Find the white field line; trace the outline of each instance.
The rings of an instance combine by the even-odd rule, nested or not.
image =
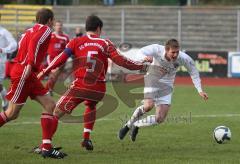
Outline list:
[[[240,114],[220,114],[216,115],[212,114],[213,115],[191,115],[191,117],[196,118],[208,118],[223,117],[240,117]]]
[[[216,115],[212,114],[213,115],[191,115],[192,118],[214,118],[229,117],[240,117],[240,114],[220,114]],[[36,124],[40,124],[40,122],[38,121],[25,121],[21,122],[12,122],[7,125],[27,125]],[[101,119],[97,119],[97,122],[102,121],[109,121],[120,120],[120,118],[118,119],[111,119],[107,118],[103,118]],[[185,117],[188,116],[190,115],[188,115],[184,114],[186,115],[181,115]],[[179,115],[172,115],[177,117]],[[181,116],[180,114],[179,116]],[[74,122],[73,124],[75,124]]]

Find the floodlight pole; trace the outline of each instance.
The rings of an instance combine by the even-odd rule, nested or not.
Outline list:
[[[125,11],[123,8],[121,11],[121,43],[124,43],[125,39]]]
[[[181,18],[182,20],[182,15],[181,8],[179,8],[178,11],[178,41],[181,42],[181,27],[182,21]]]
[[[240,51],[240,9],[238,9],[237,12],[237,51]]]

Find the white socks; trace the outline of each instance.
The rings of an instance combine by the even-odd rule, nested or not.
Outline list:
[[[137,120],[134,124],[134,126],[141,127],[145,127],[155,125],[159,123],[156,121],[156,115],[151,115],[147,116],[147,117],[140,120]]]
[[[130,128],[132,127],[135,122],[141,118],[141,117],[145,112],[144,110],[144,106],[142,105],[143,106],[139,106],[134,112],[129,121],[128,121],[126,125]]]

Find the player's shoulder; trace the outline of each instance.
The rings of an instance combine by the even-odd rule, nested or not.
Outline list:
[[[35,35],[41,35],[45,37],[51,36],[51,32],[52,32],[50,27],[46,25],[39,24],[35,24],[32,28],[30,28],[25,32]]]
[[[57,34],[59,33],[53,32],[52,35],[53,36],[61,40],[69,40],[69,38],[67,34],[63,33]]]
[[[183,58],[187,58],[190,57],[188,54],[183,51],[179,51],[179,57]]]
[[[146,54],[159,54],[163,53],[165,49],[164,46],[157,44],[152,44],[148,45],[144,47],[143,46],[140,50],[141,53]]]
[[[109,46],[114,46],[115,48],[115,44],[109,39],[105,39],[106,45]]]
[[[69,46],[73,48],[74,47],[77,45],[80,45],[86,42],[86,37],[82,36],[83,37],[77,37],[70,39],[70,40],[67,44],[68,49],[69,47]]]
[[[42,29],[43,30],[47,30],[51,31],[51,28],[50,27],[46,25],[40,24],[39,25],[38,23],[34,25],[33,28],[33,29],[38,30]]]
[[[95,37],[90,35],[86,35],[87,38],[93,41],[97,41],[96,42],[108,45],[112,42],[108,39],[101,38],[99,37]]]
[[[144,47],[141,48],[143,49],[155,49],[160,50],[164,49],[164,46],[157,44],[152,44],[148,45]]]
[[[87,39],[86,35],[84,35],[80,37],[75,37],[70,40],[70,42],[85,42]]]
[[[187,61],[191,60],[191,58],[188,54],[183,51],[180,51],[178,56],[178,60],[183,61]]]
[[[62,35],[64,37],[68,39],[69,39],[69,35],[67,33],[63,32]]]

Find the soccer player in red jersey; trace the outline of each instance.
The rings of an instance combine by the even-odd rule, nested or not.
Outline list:
[[[41,116],[42,138],[42,157],[60,158],[64,158],[65,154],[58,151],[53,148],[51,144],[51,136],[54,130],[52,125],[55,120],[53,116],[53,110],[55,106],[55,101],[49,96],[47,88],[46,90],[41,82],[37,77],[37,73],[39,72],[39,68],[43,60],[46,56],[46,54],[51,34],[51,28],[53,24],[54,18],[53,12],[49,9],[44,8],[39,10],[36,14],[36,24],[31,28],[26,31],[19,42],[19,47],[17,55],[14,60],[14,65],[11,72],[11,84],[8,92],[6,97],[9,101],[9,106],[6,111],[0,113],[0,126],[2,126],[8,122],[17,118],[28,97],[37,101],[43,107],[43,111]]]
[[[69,41],[69,36],[63,32],[63,26],[62,22],[58,20],[59,21],[55,21],[54,30],[54,31],[51,35],[51,37],[47,52],[48,56],[47,57],[47,63],[50,64],[53,59],[62,52],[65,48],[65,47]],[[55,83],[57,78],[60,72],[60,71],[57,67],[54,71],[49,74],[49,77],[47,82],[46,87],[51,93]],[[65,67],[60,67],[63,68]]]
[[[39,73],[38,78],[42,78],[43,76],[47,74],[53,69],[62,65],[71,55],[75,58],[74,62],[76,67],[75,74],[75,79],[68,90],[64,93],[57,103],[56,107],[54,111],[54,115],[58,118],[62,117],[66,113],[71,113],[74,108],[79,104],[83,102],[85,103],[86,109],[84,115],[84,126],[83,139],[82,146],[87,150],[93,150],[93,145],[90,139],[90,133],[93,129],[96,117],[96,104],[104,97],[106,89],[105,78],[108,66],[108,59],[110,59],[114,62],[120,66],[124,67],[131,70],[144,70],[147,65],[140,63],[136,63],[130,60],[119,54],[112,42],[108,40],[100,38],[101,31],[103,26],[102,20],[96,16],[92,15],[87,17],[85,26],[86,30],[86,35],[81,37],[77,37],[70,41],[65,50],[60,55],[56,57],[46,69]],[[147,57],[144,61],[148,61]],[[55,125],[57,128],[57,121]]]

